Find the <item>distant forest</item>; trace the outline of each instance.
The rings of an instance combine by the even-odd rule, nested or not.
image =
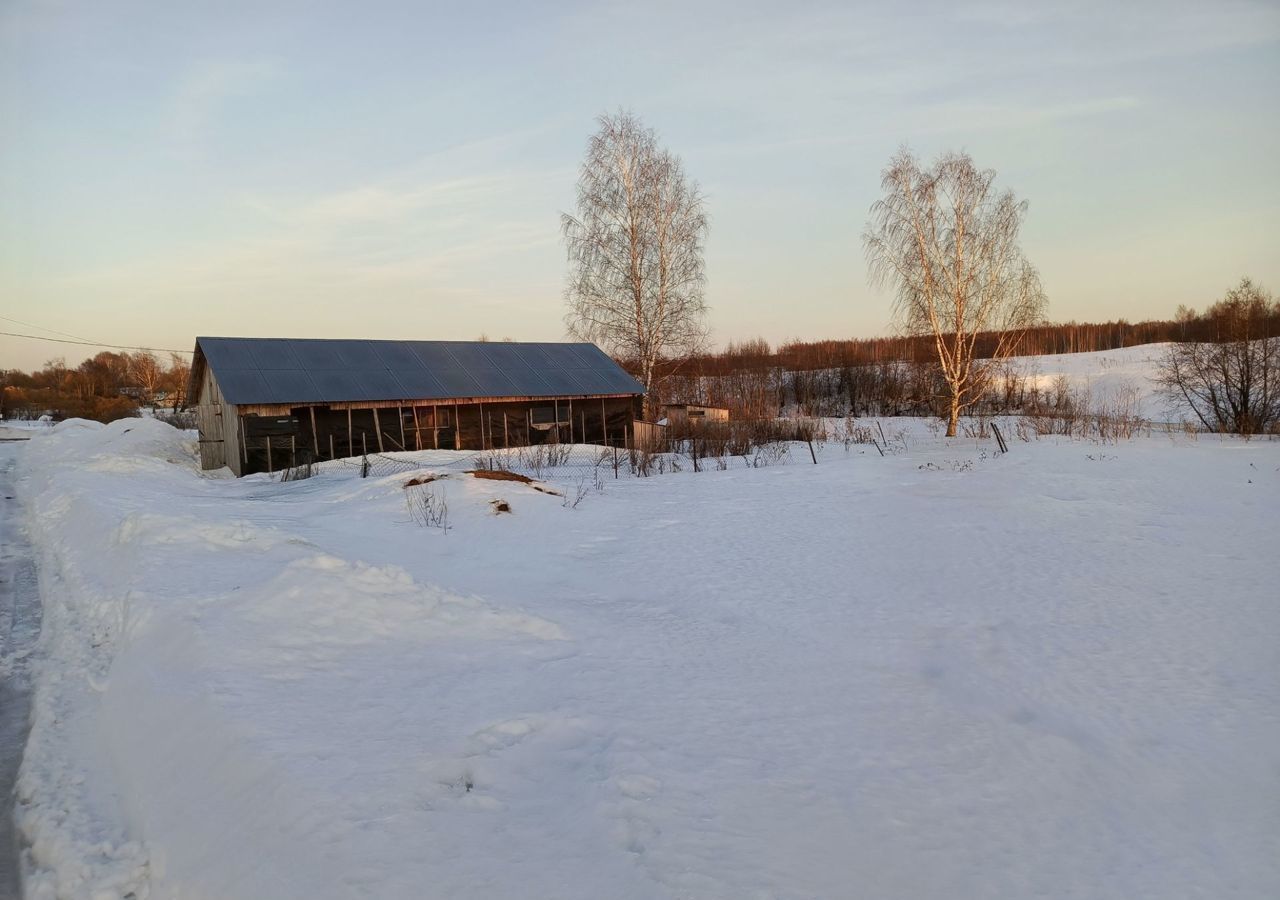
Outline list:
[[[659,402],[694,402],[727,407],[735,418],[765,419],[790,410],[805,415],[940,415],[939,399],[945,392],[936,373],[936,354],[931,337],[887,337],[849,340],[789,341],[773,349],[764,338],[731,343],[723,351],[666,363]],[[1017,353],[1026,356],[1102,351],[1154,343],[1175,342],[1215,343],[1232,339],[1222,331],[1222,318],[1180,307],[1174,319],[1164,321],[1048,324],[1028,329]],[[1026,409],[1044,401],[1028,394],[1023,380],[1010,378],[979,408],[986,411]],[[1280,304],[1265,313],[1261,333],[1280,337]],[[979,335],[975,345],[975,358],[991,358],[995,335]]]
[[[928,363],[935,358],[930,338],[887,337],[863,339],[785,342],[774,349],[764,338],[730,343],[723,351],[698,355],[683,361],[664,361],[661,402],[703,402],[727,406],[738,415],[768,418],[789,407],[803,413],[826,414],[842,409],[856,413],[915,414],[929,411],[937,386],[932,383]],[[56,358],[30,374],[16,369],[0,370],[0,412],[6,418],[79,417],[106,421],[135,414],[141,406],[176,411],[185,407],[189,362],[177,353],[162,359],[152,352],[102,352],[73,367]],[[1021,355],[1039,355],[1107,350],[1158,342],[1219,341],[1216,322],[1209,317],[1181,307],[1176,318],[1166,321],[1047,324],[1027,331]],[[979,336],[976,356],[988,357],[995,340]],[[1267,333],[1280,336],[1280,315],[1273,315]]]
[[[873,365],[893,361],[928,362],[936,357],[932,337],[883,337],[859,339],[785,342],[774,349],[763,338],[731,343],[723,351],[696,356],[677,365],[669,364],[669,371],[695,371],[703,375],[727,374],[744,368],[777,367],[791,372]],[[1214,321],[1181,307],[1177,319],[1131,323],[1122,319],[1111,322],[1048,324],[1027,330],[1018,355],[1027,356],[1102,351],[1154,343],[1191,341],[1212,342],[1219,340]],[[979,337],[975,347],[975,357],[989,358],[996,339],[992,335]],[[1274,333],[1280,332],[1280,321],[1272,323]]]
[[[190,365],[183,356],[171,352],[166,361],[148,351],[125,353],[103,351],[72,368],[62,359],[51,360],[40,369],[30,373],[15,369],[0,370],[0,412],[8,419],[37,419],[46,414],[55,419],[78,417],[106,422],[135,415],[140,407],[180,410],[185,404]]]

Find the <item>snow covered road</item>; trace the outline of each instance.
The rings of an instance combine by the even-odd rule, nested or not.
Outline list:
[[[28,730],[31,688],[28,670],[28,656],[38,636],[40,611],[34,563],[23,529],[13,476],[21,443],[0,443],[0,796],[3,807],[0,817],[0,898],[18,897],[19,888],[19,844],[14,829],[13,803],[15,782]]]
[[[818,464],[610,481],[575,509],[524,485],[453,475],[425,487],[449,504],[450,532],[417,526],[406,511],[404,476],[362,480],[350,469],[291,484],[201,478],[176,431],[135,420],[101,428],[60,426],[31,457],[23,487],[43,565],[60,587],[45,591],[48,652],[23,788],[34,809],[24,821],[43,869],[37,896],[87,896],[92,888],[157,897],[929,898],[934,897],[1267,897],[1280,890],[1280,608],[1275,599],[1280,443],[1152,438],[1111,445],[1041,439],[994,459],[985,444],[931,440],[923,428],[890,458],[828,446]]]

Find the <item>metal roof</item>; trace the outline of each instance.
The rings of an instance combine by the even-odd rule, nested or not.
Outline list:
[[[583,396],[643,394],[645,388],[593,343],[541,343],[198,337],[191,383],[197,386],[204,363],[212,369],[225,400],[233,405],[286,404],[474,398]]]

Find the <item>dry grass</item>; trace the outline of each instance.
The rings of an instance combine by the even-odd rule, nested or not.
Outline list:
[[[469,472],[473,477],[484,480],[511,481],[527,484],[533,484],[533,479],[518,473],[500,469],[477,469]]]

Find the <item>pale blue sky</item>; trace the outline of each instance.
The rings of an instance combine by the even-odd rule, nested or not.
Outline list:
[[[860,237],[887,158],[903,141],[927,158],[944,149],[965,149],[1030,203],[1023,248],[1041,270],[1054,320],[1168,316],[1180,302],[1203,307],[1246,273],[1280,293],[1280,5],[1275,2],[695,3],[570,4],[476,3],[151,3],[0,0],[0,315],[104,341],[188,348],[194,334],[551,339],[562,337],[564,259],[557,214],[571,208],[576,169],[596,114],[625,105],[657,129],[709,196],[708,293],[714,338],[828,338],[885,333],[890,298],[867,286]],[[0,337],[0,367],[32,367],[57,354],[78,361],[83,349]]]

